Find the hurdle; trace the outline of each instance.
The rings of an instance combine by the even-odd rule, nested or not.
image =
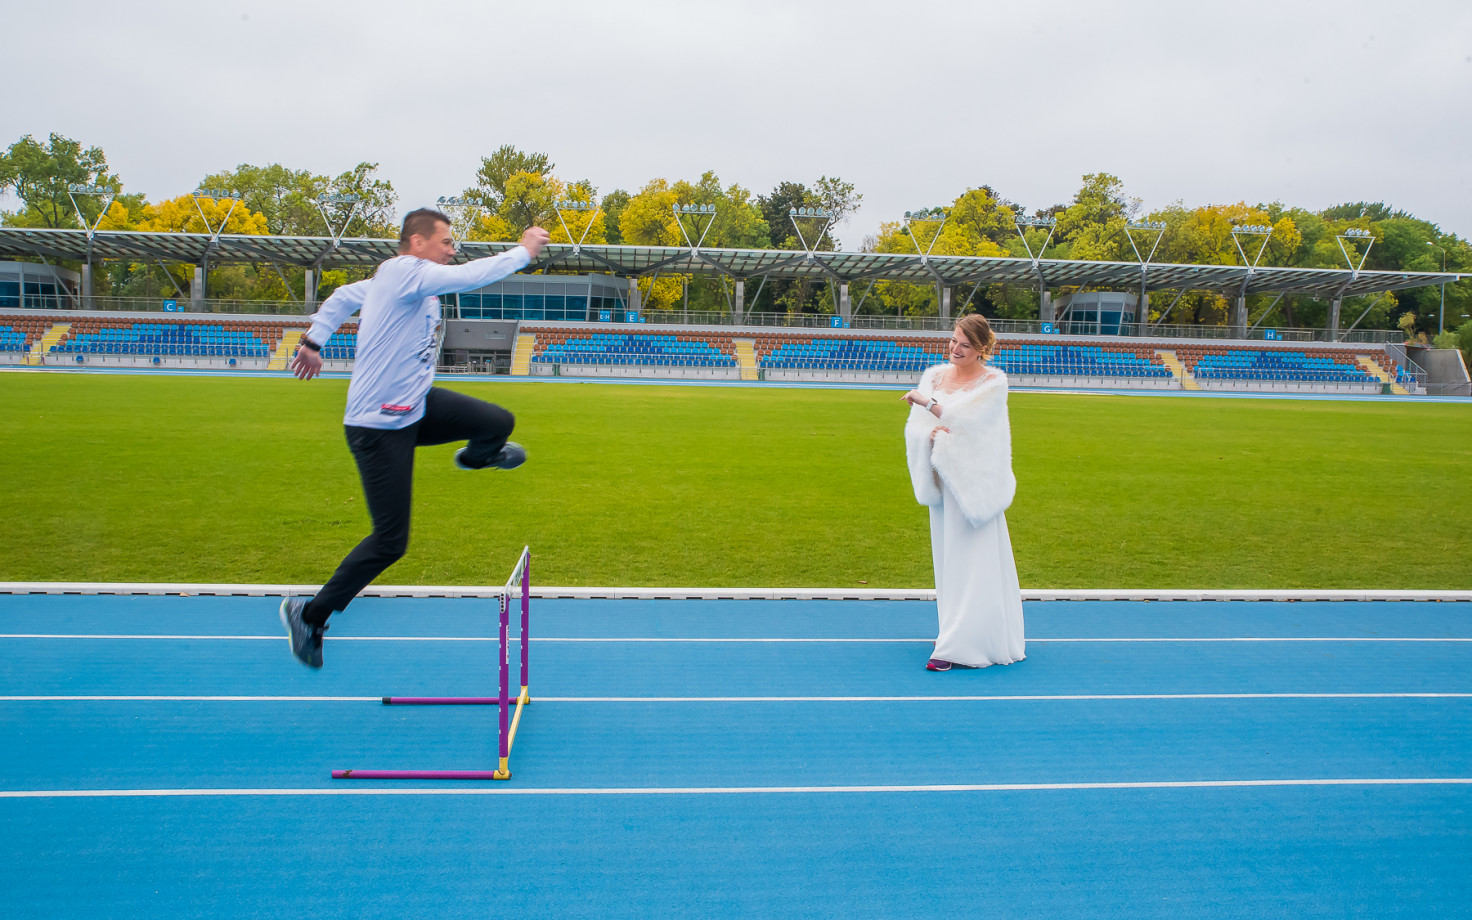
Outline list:
[[[499,766],[495,771],[480,770],[429,771],[425,770],[332,770],[333,779],[434,780],[510,780],[509,759],[524,708],[530,702],[529,689],[530,550],[528,546],[523,548],[515,568],[500,592],[499,618],[500,666],[500,695],[496,697],[382,697],[383,705],[497,705],[499,709]],[[514,715],[511,710],[509,654],[509,629],[512,594],[519,594],[521,619],[520,647],[521,667],[519,692],[514,701]]]

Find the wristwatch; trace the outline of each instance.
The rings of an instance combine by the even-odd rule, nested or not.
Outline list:
[[[929,401],[926,406],[926,410],[929,411],[939,402],[933,396]]]
[[[304,336],[302,336],[299,342],[299,346],[320,353],[321,346]]]

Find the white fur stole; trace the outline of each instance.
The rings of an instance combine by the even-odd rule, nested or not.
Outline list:
[[[950,489],[964,515],[973,526],[979,526],[1009,508],[1015,494],[1016,483],[1011,464],[1010,428],[1007,411],[1007,381],[1004,373],[995,370],[987,379],[966,390],[941,396],[942,417],[938,419],[922,407],[913,406],[905,428],[906,453],[913,489],[918,503],[932,507],[942,503],[941,481]],[[918,388],[922,395],[932,396],[934,385],[945,364],[927,369]],[[949,430],[937,433],[932,443],[931,431],[940,426]]]

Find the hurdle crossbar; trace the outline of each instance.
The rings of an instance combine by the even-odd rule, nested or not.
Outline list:
[[[530,551],[528,546],[523,548],[515,568],[500,592],[499,619],[500,666],[499,673],[500,693],[498,697],[382,697],[383,705],[495,705],[499,707],[498,740],[499,765],[496,770],[427,771],[423,770],[334,770],[331,776],[336,779],[389,779],[506,780],[511,778],[509,759],[524,707],[530,703],[529,681]],[[521,656],[520,689],[513,701],[510,692],[509,634],[511,601],[513,594],[520,596],[521,630],[520,644]]]

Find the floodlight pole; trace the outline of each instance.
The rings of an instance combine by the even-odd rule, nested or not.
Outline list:
[[[447,213],[453,209],[467,209],[479,206],[476,203],[456,196],[441,196],[436,202],[442,212]],[[454,319],[461,319],[460,304],[460,296],[455,295]],[[445,318],[445,300],[441,297],[441,316]],[[439,348],[443,347],[443,341]]]
[[[1351,272],[1351,279],[1343,285],[1332,300],[1328,326],[1329,341],[1337,341],[1339,337],[1339,323],[1342,306],[1343,290],[1358,277],[1359,272],[1362,267],[1375,240],[1374,236],[1368,231],[1358,228],[1350,228],[1340,234],[1336,234],[1336,240]],[[1358,263],[1351,257],[1343,242],[1347,240],[1368,240],[1365,251],[1361,255]]]
[[[799,239],[808,255],[808,261],[811,261],[817,245],[833,226],[836,215],[827,209],[815,207],[789,208],[789,218]],[[807,239],[798,220],[803,219],[811,221],[822,221],[821,228],[815,235],[811,243]]]
[[[332,238],[334,249],[338,248],[349,224],[356,216],[358,211],[362,204],[362,196],[354,195],[338,195],[330,196],[325,194],[319,194],[314,201]],[[326,210],[328,204],[351,204],[352,206],[340,227],[335,228]]]
[[[195,268],[194,277],[194,288],[191,292],[192,305],[198,311],[203,312],[206,293],[208,266],[208,255],[217,248],[219,237],[242,198],[241,193],[230,190],[197,188],[193,193],[192,197],[201,218],[210,234],[206,251]],[[231,206],[217,228],[212,227],[199,202],[203,199],[218,200],[224,198],[232,201]]]
[[[1166,227],[1165,222],[1131,222],[1126,225],[1126,235],[1141,265],[1141,283],[1139,299],[1137,305],[1137,324],[1143,328],[1148,327],[1148,267],[1163,237]],[[1147,256],[1142,257],[1133,237],[1132,230],[1138,230],[1157,233],[1154,241]]]
[[[195,190],[192,196],[197,210],[210,234],[210,243],[212,247],[216,242],[243,196],[239,193],[229,190],[217,190],[200,188]],[[217,200],[223,198],[231,201],[231,207],[217,229],[212,227],[199,204],[200,200],[206,199]]]
[[[475,201],[466,199],[456,196],[441,196],[436,202],[440,210],[448,215],[453,211],[461,211],[460,215],[452,218],[451,222],[453,230],[454,220],[469,221],[464,212],[474,210],[478,211],[482,205]],[[470,227],[467,221],[463,226],[468,234]]]
[[[68,186],[68,194],[73,204],[80,221],[86,230],[87,248],[87,255],[83,264],[82,291],[82,303],[84,309],[90,309],[93,304],[93,266],[92,262],[94,237],[101,221],[107,214],[118,193],[116,189],[107,187],[72,184]],[[89,224],[76,199],[77,194],[88,196],[107,196],[105,201],[95,221]]]
[[[929,257],[940,237],[950,214],[942,207],[904,212],[899,231],[909,239],[920,257],[921,266],[927,270],[935,279],[936,283],[939,315],[942,319],[950,319],[950,288],[946,284],[946,280],[929,262]],[[926,249],[921,252],[918,240],[912,227],[913,223],[936,223],[936,228]]]
[[[317,301],[317,292],[320,286],[322,264],[327,256],[338,249],[347,228],[356,215],[362,200],[359,195],[328,195],[322,192],[313,200],[329,232],[331,245],[320,253],[306,273],[304,279],[304,301],[306,306],[314,306]],[[327,205],[351,204],[352,206],[340,227],[335,226],[327,211]]]
[[[692,255],[697,254],[717,215],[716,207],[712,205],[684,205],[674,204],[672,210],[678,226]],[[686,231],[682,215],[690,215],[695,228],[701,231],[697,240],[692,243],[690,236]],[[700,229],[700,220],[703,217],[707,218],[704,228]]]
[[[1046,281],[1041,271],[1040,261],[1056,229],[1056,218],[1034,218],[1016,214],[1014,218],[1014,226],[1024,244],[1032,263],[1033,269],[1038,281],[1040,300],[1039,318],[1041,322],[1050,322],[1054,321],[1050,296],[1046,286]],[[1039,228],[1045,226],[1049,228],[1048,236],[1039,251],[1034,254],[1022,229],[1025,226]]]
[[[601,205],[592,204],[571,200],[554,202],[554,208],[565,233],[573,247],[571,255],[576,256],[580,254],[581,246],[601,210]],[[578,239],[575,242],[563,216],[563,210],[574,211],[589,211],[593,212]]]
[[[1273,232],[1271,225],[1239,225],[1233,227],[1231,231],[1232,238],[1247,270],[1235,299],[1231,327],[1238,338],[1245,338],[1247,331],[1247,319],[1246,296],[1248,286]],[[1254,259],[1249,262],[1238,238],[1243,235],[1248,236],[1262,235],[1263,239]]]
[[[829,265],[815,259],[816,248],[833,227],[839,215],[827,208],[802,206],[789,208],[788,216],[805,253],[804,264],[817,264],[829,277],[830,287],[836,279],[840,285],[833,290],[835,314],[847,322],[851,317],[847,283],[833,271]],[[808,224],[810,231],[817,229],[810,240],[801,227],[805,220]]]
[[[1350,269],[1355,277],[1362,268],[1375,239],[1372,233],[1353,228],[1335,236]],[[1367,246],[1357,265],[1344,246],[1345,239],[1356,240],[1368,240]]]

